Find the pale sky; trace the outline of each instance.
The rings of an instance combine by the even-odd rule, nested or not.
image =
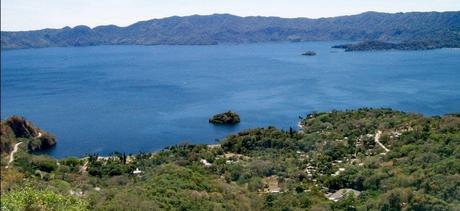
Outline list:
[[[460,11],[460,0],[166,0],[162,1],[158,0],[1,0],[1,31],[14,31],[50,28],[61,28],[65,26],[87,25],[93,27],[100,25],[114,24],[120,26],[126,26],[139,21],[176,15],[183,16],[196,14],[205,15],[217,13],[228,13],[241,16],[258,16],[303,17],[316,18],[355,14],[368,11],[391,12],[389,13],[416,11]]]

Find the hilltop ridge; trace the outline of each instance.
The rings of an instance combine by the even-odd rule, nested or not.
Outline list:
[[[244,43],[278,41],[308,41],[331,40],[347,40],[354,41],[375,40],[400,42],[407,41],[415,41],[460,40],[460,11],[455,12],[429,12],[391,13],[368,12],[356,15],[314,19],[306,18],[287,18],[254,16],[242,17],[228,14],[196,15],[180,17],[175,16],[138,22],[125,27],[110,25],[99,26],[92,28],[82,25],[74,27],[66,27],[59,29],[46,29],[30,31],[11,32],[1,31],[1,49],[37,48],[50,47],[108,45],[208,45],[224,43]]]

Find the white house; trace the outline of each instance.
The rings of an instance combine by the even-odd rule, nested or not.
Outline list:
[[[142,173],[141,169],[140,171],[139,168],[136,168],[133,172],[133,174],[137,175]]]

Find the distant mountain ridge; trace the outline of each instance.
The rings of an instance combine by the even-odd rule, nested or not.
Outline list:
[[[154,19],[135,23],[126,27],[120,27],[113,25],[108,25],[91,28],[87,26],[65,27],[61,29],[48,29],[29,31],[13,32],[1,31],[1,49],[8,49],[104,45],[206,45],[224,43],[245,43],[275,41],[309,41],[332,40],[348,40],[355,41],[374,40],[398,42],[413,41],[422,41],[426,40],[443,42],[460,41],[460,11],[454,12],[432,12],[388,13],[368,12],[356,15],[317,19],[301,18],[287,18],[254,16],[248,17],[241,17],[227,14],[201,15],[196,15],[181,17],[176,16],[160,19]]]

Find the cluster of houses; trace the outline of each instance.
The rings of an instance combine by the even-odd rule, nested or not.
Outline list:
[[[334,192],[329,192],[325,193],[325,197],[332,201],[336,202],[350,196],[357,197],[362,193],[360,191],[349,188],[344,188],[346,189],[341,189]],[[268,193],[277,193],[282,192],[278,184],[276,175],[271,177],[263,178],[264,185],[263,192]],[[248,160],[249,157],[240,154],[228,153],[223,156],[226,160],[227,165],[228,164],[237,162],[241,160]],[[317,169],[309,163],[304,171],[307,173],[307,177],[311,179],[313,178],[313,174],[315,173]],[[310,157],[306,153],[299,151],[295,153],[299,154],[299,158],[302,160],[308,159]],[[207,167],[211,167],[214,165],[205,159],[200,159],[200,163]],[[335,173],[330,176],[338,176],[347,169],[340,167]],[[338,160],[333,162],[333,165],[340,165],[344,161]],[[139,174],[143,172],[138,169],[137,168],[132,174]],[[208,145],[209,149],[210,148],[218,147],[218,145]],[[354,158],[349,162],[353,163]],[[316,182],[316,179],[311,180]]]

